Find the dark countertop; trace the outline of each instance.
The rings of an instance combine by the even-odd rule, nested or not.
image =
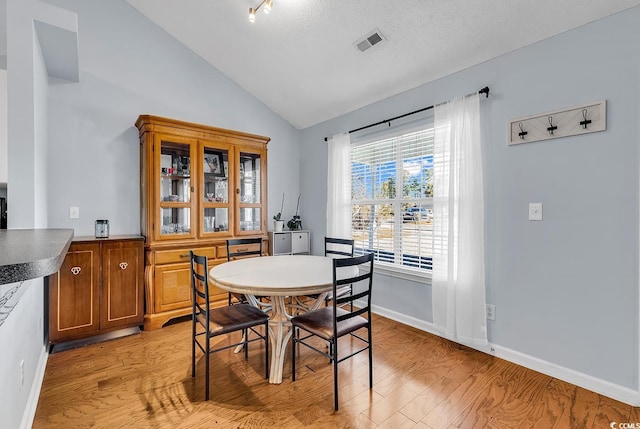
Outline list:
[[[73,229],[16,229],[14,230],[0,230],[0,285],[11,283],[47,276],[58,271],[65,257],[74,233]]]

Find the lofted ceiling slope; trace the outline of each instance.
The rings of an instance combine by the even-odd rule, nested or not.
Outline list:
[[[255,23],[248,22],[248,7],[258,5],[259,0],[126,0],[134,7],[298,129],[303,129],[519,48],[639,4],[640,0],[539,0],[535,1],[513,0],[275,0],[269,16],[259,9]],[[364,52],[358,51],[354,42],[378,28],[385,39]]]

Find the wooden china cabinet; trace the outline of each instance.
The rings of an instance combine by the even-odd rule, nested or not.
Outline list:
[[[189,250],[208,256],[209,267],[226,261],[226,240],[230,238],[249,237],[261,237],[267,241],[266,203],[267,194],[267,137],[148,115],[141,115],[135,123],[139,131],[141,156],[141,231],[145,239],[145,304],[144,329],[157,329],[171,319],[191,313],[191,302]],[[227,293],[212,286],[211,299],[214,305],[226,305]]]

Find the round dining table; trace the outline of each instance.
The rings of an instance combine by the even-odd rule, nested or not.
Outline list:
[[[270,313],[269,325],[272,353],[269,382],[273,384],[282,384],[282,376],[287,344],[292,336],[290,320],[296,313],[317,309],[323,302],[328,292],[332,290],[333,280],[333,265],[331,257],[304,255],[278,255],[234,260],[215,266],[209,270],[209,280],[216,286],[226,291],[244,294],[250,303]],[[267,296],[271,299],[266,304],[255,297]],[[316,299],[312,298],[301,300],[299,296],[317,295]],[[339,277],[347,277],[349,273],[345,271],[344,275]]]

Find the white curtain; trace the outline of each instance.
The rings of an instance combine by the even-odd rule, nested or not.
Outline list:
[[[434,143],[434,196],[433,281],[432,280],[434,325],[448,337],[470,345],[487,345],[485,306],[484,233],[484,203],[479,108],[479,94],[473,94],[434,107],[435,138]]]
[[[327,220],[326,235],[329,237],[350,239],[352,235],[351,210],[351,176],[350,172],[351,156],[350,138],[349,133],[342,133],[329,138],[328,143],[327,206],[326,216]]]

